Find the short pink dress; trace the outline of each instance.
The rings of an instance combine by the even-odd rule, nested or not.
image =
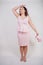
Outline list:
[[[28,16],[24,19],[20,18],[22,17],[20,16],[19,15],[17,20],[18,20],[17,32],[18,42],[19,46],[28,46],[30,37],[29,29],[28,25],[29,27],[28,20]]]

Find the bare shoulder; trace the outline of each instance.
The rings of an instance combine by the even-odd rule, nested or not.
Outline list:
[[[28,14],[27,18],[28,16],[28,19],[32,19],[31,18]]]
[[[31,18],[32,17],[28,16],[28,23],[31,24],[32,22]]]
[[[28,21],[31,21],[31,17],[30,16],[26,16],[28,17]]]

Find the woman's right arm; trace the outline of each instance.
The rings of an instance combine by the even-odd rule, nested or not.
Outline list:
[[[19,14],[16,10],[21,7],[20,6],[12,8],[13,15],[14,14],[17,18],[19,15]]]

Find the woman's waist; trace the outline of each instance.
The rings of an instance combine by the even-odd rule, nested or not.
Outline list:
[[[29,28],[25,26],[23,27],[24,26],[20,27],[22,26],[18,26],[18,30],[26,30],[24,31],[29,30]]]
[[[18,31],[18,33],[29,33],[25,31],[26,32],[22,31]]]
[[[29,29],[22,28],[18,28],[17,31],[24,32],[29,32]]]

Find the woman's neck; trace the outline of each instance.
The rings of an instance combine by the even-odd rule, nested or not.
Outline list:
[[[20,16],[23,18],[27,17],[23,14]]]

